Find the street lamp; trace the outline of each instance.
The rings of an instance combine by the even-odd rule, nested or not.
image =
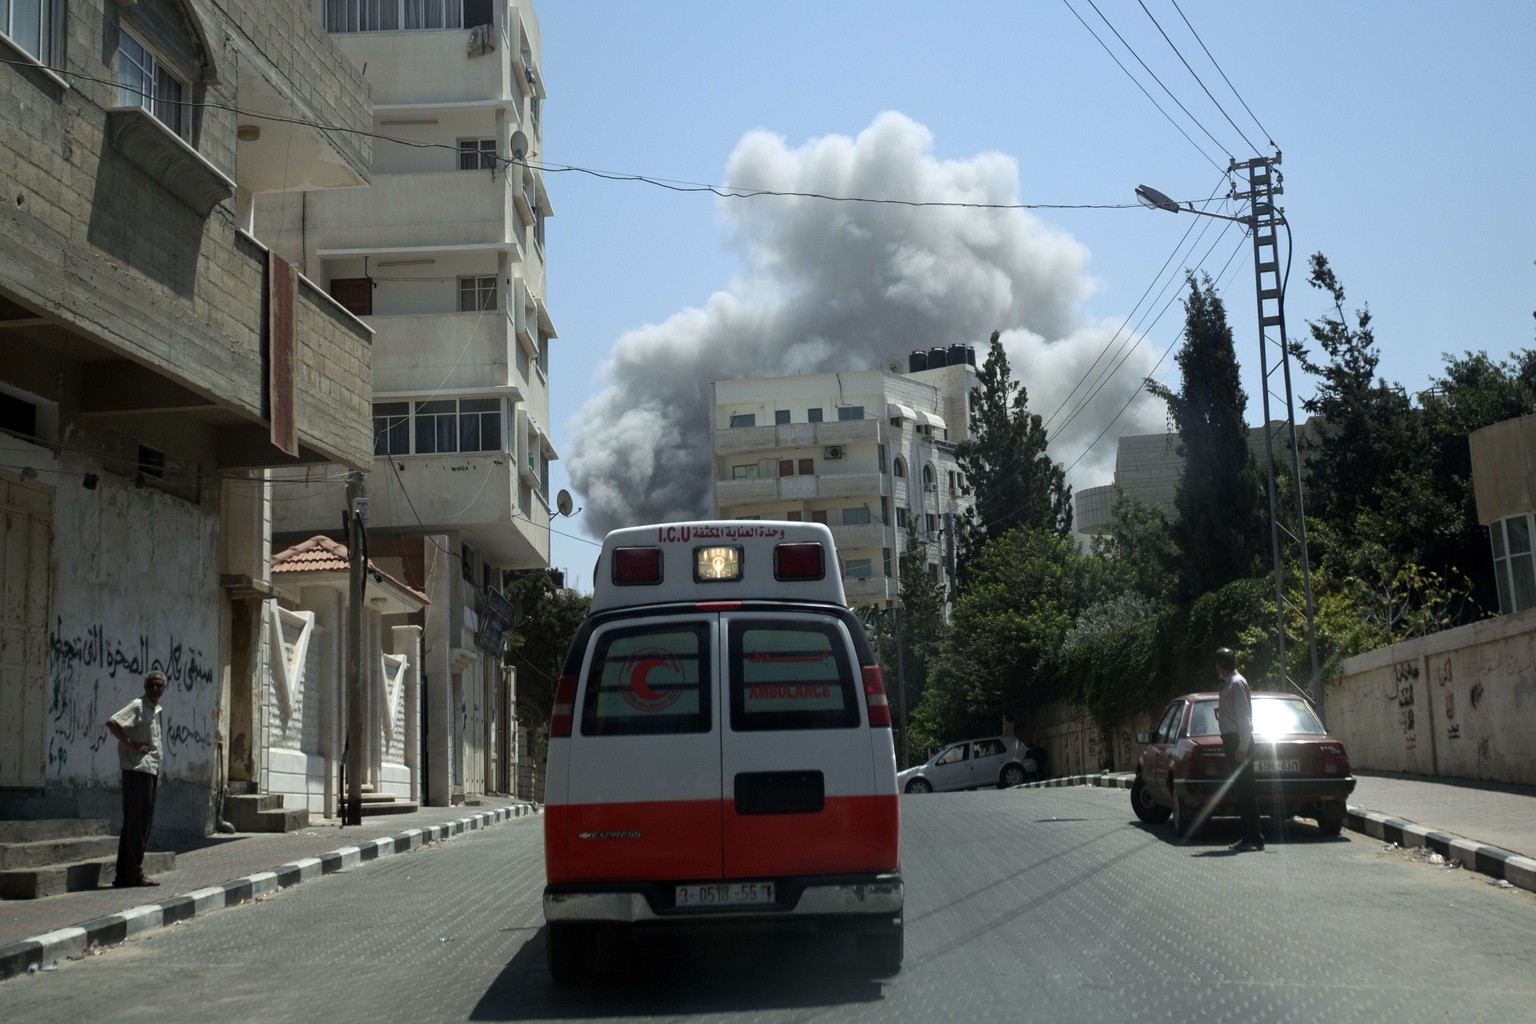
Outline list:
[[[1277,156],[1232,163],[1228,171],[1247,170],[1250,190],[1232,196],[1251,202],[1247,216],[1231,216],[1195,208],[1192,203],[1180,203],[1147,184],[1135,186],[1136,199],[1147,208],[1174,213],[1184,212],[1243,224],[1249,231],[1253,245],[1258,312],[1266,458],[1274,580],[1277,609],[1277,654],[1282,683],[1291,685],[1287,669],[1283,537],[1287,533],[1279,515],[1273,433],[1270,428],[1270,345],[1274,345],[1276,368],[1283,376],[1285,413],[1297,531],[1293,538],[1298,544],[1303,577],[1304,615],[1310,659],[1310,697],[1321,706],[1322,694],[1315,634],[1301,477],[1284,317],[1284,283],[1277,254],[1275,226],[1289,226],[1273,198],[1281,193],[1279,173],[1272,168],[1281,158]],[[1276,328],[1277,341],[1270,343],[1265,328]]]

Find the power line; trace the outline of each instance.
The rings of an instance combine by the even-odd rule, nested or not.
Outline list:
[[[1270,147],[1275,149],[1279,148],[1268,131],[1256,117],[1231,82],[1179,6],[1177,0],[1170,0],[1174,8],[1179,14],[1190,31],[1222,78],[1254,122],[1266,136]]]
[[[1144,0],[1138,0],[1139,4],[1173,51],[1223,116],[1239,135],[1252,153],[1258,150],[1227,113],[1194,70],[1151,12],[1146,6]]]

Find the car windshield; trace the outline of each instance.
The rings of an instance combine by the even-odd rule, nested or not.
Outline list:
[[[1309,705],[1299,698],[1272,697],[1255,697],[1252,701],[1254,733],[1262,736],[1285,735],[1323,735],[1327,732]],[[1192,712],[1189,735],[1193,737],[1214,736],[1220,733],[1215,714],[1217,704],[1215,700],[1196,701]]]

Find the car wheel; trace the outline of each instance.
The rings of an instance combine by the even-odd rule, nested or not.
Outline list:
[[[873,977],[891,977],[900,972],[904,954],[904,927],[902,917],[898,916],[893,926],[880,931],[862,932],[855,935],[857,960],[862,970]]]
[[[926,779],[920,778],[914,778],[907,783],[905,792],[912,794],[924,793],[928,793],[932,792],[932,786]]]
[[[1318,830],[1323,836],[1336,836],[1340,834],[1342,829],[1345,815],[1341,809],[1328,808],[1320,811],[1317,818]]]
[[[1026,779],[1026,774],[1022,766],[1015,764],[1009,764],[1003,768],[1000,777],[1000,788],[1011,788],[1023,784]]]
[[[575,984],[590,978],[594,972],[597,943],[596,926],[582,923],[551,923],[547,924],[546,949],[548,973],[557,984]]]
[[[1170,815],[1170,809],[1156,802],[1144,782],[1143,777],[1138,776],[1134,781],[1131,791],[1131,802],[1136,816],[1143,822],[1154,824],[1164,822]]]

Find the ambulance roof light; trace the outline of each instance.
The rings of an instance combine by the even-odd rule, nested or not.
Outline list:
[[[821,543],[787,543],[778,545],[774,548],[775,578],[780,581],[793,580],[822,580],[825,575],[824,551]]]
[[[626,586],[659,584],[663,579],[661,550],[656,547],[628,547],[615,549],[613,553],[612,578],[615,585]]]
[[[727,582],[741,579],[743,570],[742,563],[742,549],[737,546],[696,547],[694,575],[697,582]]]

